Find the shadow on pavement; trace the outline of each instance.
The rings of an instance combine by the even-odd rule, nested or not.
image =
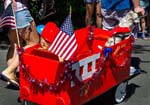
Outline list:
[[[134,95],[135,92],[137,88],[140,88],[140,86],[132,83],[128,85],[127,88],[127,93],[126,97],[124,101],[128,101],[129,98],[133,95]]]
[[[103,94],[94,99],[89,102],[83,105],[115,105],[115,103],[113,99],[114,99],[114,88],[111,89]]]
[[[140,70],[140,74],[143,73],[148,73],[146,71],[141,69],[140,67],[140,63],[145,63],[143,62],[148,63],[150,62],[150,61],[143,61],[138,57],[132,57],[131,60],[131,66],[138,70]]]
[[[143,73],[148,73],[146,71],[141,69],[140,64],[141,63],[150,63],[150,61],[143,61],[138,57],[132,57],[131,60],[131,67],[132,65],[135,69],[140,70],[140,74]]]
[[[19,90],[19,87],[17,87],[13,85],[9,85],[5,87],[7,88],[6,89]]]
[[[0,50],[5,50],[9,48],[9,44],[0,44]]]
[[[143,51],[147,51],[145,52],[150,51],[147,47],[150,47],[150,45],[134,45],[133,53],[135,54],[139,53],[143,53]]]
[[[136,69],[140,69],[140,67],[141,59],[138,57],[132,57],[131,60],[131,66],[132,66]]]
[[[20,90],[16,87],[12,85],[8,85],[5,81],[0,80],[1,85],[0,86],[1,87],[6,88],[4,89],[17,90],[17,91]]]

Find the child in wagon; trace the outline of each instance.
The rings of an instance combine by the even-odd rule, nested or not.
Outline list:
[[[38,49],[48,50],[48,48],[54,39],[57,35],[59,31],[59,29],[55,23],[53,22],[49,22],[44,26],[45,25],[41,25],[37,26],[37,30],[38,32],[41,36],[40,43],[41,47]],[[61,62],[64,60],[60,57],[59,56],[59,61]]]

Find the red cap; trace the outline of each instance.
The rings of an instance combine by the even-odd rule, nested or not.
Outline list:
[[[45,26],[43,30],[41,35],[44,39],[50,43],[52,43],[52,42],[57,35],[59,31],[59,29],[56,24],[52,22],[48,22]]]

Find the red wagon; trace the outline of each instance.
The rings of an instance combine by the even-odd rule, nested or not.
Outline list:
[[[132,36],[129,28],[123,28],[117,27],[111,31],[108,31],[92,27],[87,27],[75,31],[76,38],[78,43],[78,47],[77,51],[75,55],[71,60],[67,61],[60,62],[58,56],[55,55],[46,50],[40,49],[41,45],[37,45],[25,50],[26,51],[21,51],[20,56],[20,98],[23,105],[29,104],[27,102],[32,102],[38,105],[82,105],[91,100],[111,89],[116,86],[115,101],[120,103],[125,98],[126,92],[127,81],[129,77],[130,70],[131,54],[132,50],[133,36]],[[109,42],[108,44],[108,38],[115,35],[119,37],[123,36],[120,42],[116,42],[114,39],[113,43]],[[50,23],[44,27],[47,27],[43,33],[43,34],[48,32],[49,27]],[[90,33],[92,29],[92,37]]]

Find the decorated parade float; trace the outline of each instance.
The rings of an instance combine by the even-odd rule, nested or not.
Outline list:
[[[25,50],[21,49],[19,50],[20,60],[20,99],[23,105],[28,105],[28,102],[32,102],[38,105],[82,105],[95,98],[98,96],[103,94],[113,88],[116,90],[114,97],[115,101],[119,103],[119,102],[123,101],[126,95],[126,91],[127,81],[130,76],[130,68],[131,56],[133,44],[134,39],[131,26],[137,18],[133,12],[130,12],[124,19],[120,24],[110,31],[101,29],[91,26],[86,27],[76,30],[72,33],[70,26],[67,25],[69,21],[67,16],[65,23],[67,26],[64,25],[59,29],[56,24],[52,22],[48,22],[45,26],[41,34],[44,39],[50,43],[47,48],[39,44]]]

